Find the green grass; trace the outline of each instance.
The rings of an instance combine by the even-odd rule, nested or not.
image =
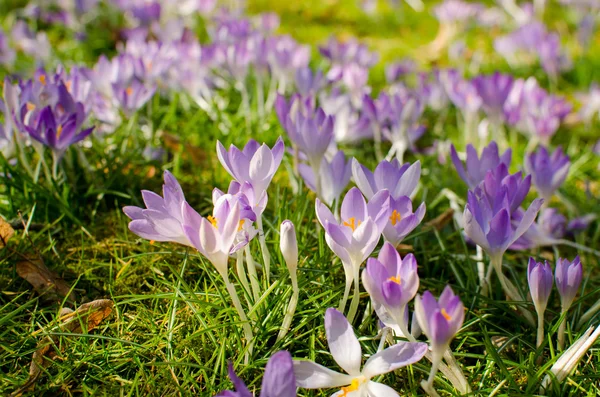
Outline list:
[[[203,215],[210,213],[210,197],[213,186],[226,190],[230,178],[218,163],[214,150],[216,140],[243,145],[247,140],[243,118],[234,114],[239,97],[231,92],[230,131],[226,136],[200,109],[183,107],[181,98],[155,99],[139,116],[131,131],[125,125],[111,136],[112,151],[98,138],[91,149],[82,150],[92,167],[81,173],[84,165],[72,151],[67,160],[74,164],[65,171],[68,179],[61,187],[35,182],[23,171],[2,163],[13,178],[5,179],[1,205],[2,214],[9,220],[18,219],[19,210],[34,226],[27,235],[20,229],[0,255],[0,395],[10,394],[27,381],[30,359],[45,335],[58,337],[61,349],[29,395],[187,395],[210,396],[231,386],[226,374],[227,360],[231,360],[251,389],[258,389],[266,361],[276,351],[287,348],[295,358],[308,358],[337,370],[328,350],[323,325],[324,310],[338,305],[344,286],[343,267],[326,245],[322,231],[317,232],[313,194],[293,195],[289,188],[286,157],[269,191],[269,205],[265,214],[268,246],[272,256],[271,286],[262,281],[263,296],[253,310],[257,319],[253,324],[255,343],[249,365],[242,364],[246,347],[240,322],[221,280],[212,265],[190,249],[142,240],[127,230],[128,218],[120,211],[123,205],[141,205],[140,188],[160,192],[162,169],[172,169],[181,182],[189,203]],[[449,282],[469,309],[463,329],[451,345],[476,395],[534,395],[558,354],[546,342],[541,349],[535,349],[535,332],[504,298],[496,278],[491,299],[477,294],[476,263],[467,256],[473,252],[452,222],[438,232],[421,226],[403,242],[412,246],[419,265],[421,292],[429,288],[437,295]],[[282,14],[282,31],[310,44],[323,42],[330,34],[356,35],[380,52],[384,61],[416,53],[436,35],[436,21],[428,14],[398,13],[391,9],[376,17],[363,16],[353,2],[279,2],[259,0],[250,3],[250,11],[274,10]],[[38,251],[48,267],[70,283],[82,302],[103,298],[114,300],[114,314],[89,333],[68,335],[53,328],[61,307],[74,305],[36,294],[15,270],[22,255],[35,255]],[[560,192],[572,206],[554,203],[571,217],[597,211],[599,160],[588,148],[599,135],[596,125],[591,128],[562,129],[557,137],[575,161],[567,182]],[[440,165],[434,157],[410,156],[409,161],[423,161],[422,185],[418,198],[427,203],[426,222],[447,210],[449,202],[439,194],[445,187],[466,198],[466,190],[449,164]],[[300,249],[300,299],[290,332],[281,342],[276,339],[291,292],[291,283],[279,252],[278,224],[285,219],[291,219],[297,227]],[[97,22],[88,43],[73,46],[58,28],[51,37],[61,43],[58,56],[69,63],[92,62],[104,49],[110,54],[115,48],[101,33],[100,27],[118,23],[118,17],[109,14]],[[193,162],[182,143],[178,151],[170,147],[167,162],[147,162],[141,154],[145,144],[138,126],[151,122],[159,131],[174,134],[197,149],[201,160]],[[569,342],[574,340],[588,327],[574,328],[580,315],[599,299],[600,285],[598,257],[582,254],[585,271],[584,288],[569,314]],[[550,392],[558,396],[599,395],[599,352],[594,348],[570,379]],[[429,365],[425,360],[380,378],[402,395],[424,395],[418,383],[428,375]],[[593,51],[559,82],[561,92],[583,90],[598,74],[598,60]],[[367,313],[365,321],[354,323],[366,357],[374,353],[378,347],[376,320]],[[504,258],[511,267],[514,283],[525,289],[525,269],[528,253],[511,253]],[[555,292],[548,309],[546,331],[548,340],[555,345],[560,306]],[[456,118],[452,112],[442,121],[429,117],[427,124],[442,122],[441,139],[458,137]],[[268,120],[269,128],[252,136],[271,144],[283,133],[274,116]],[[373,167],[374,160],[370,146],[344,148],[348,154]],[[576,239],[579,243],[596,248],[600,239],[600,225],[596,224]],[[442,396],[456,395],[453,387],[439,374],[434,385]],[[526,140],[521,136],[513,147],[513,164],[521,164]],[[299,391],[299,396],[327,396],[331,391]],[[374,71],[373,82],[383,82],[382,63]],[[571,259],[576,252],[559,246],[555,251]],[[250,246],[256,261],[261,259],[257,240]],[[555,254],[551,249],[530,253],[540,258]],[[359,313],[365,313],[368,297],[363,291]],[[493,56],[483,66],[489,71],[499,62]],[[518,71],[524,75],[539,74],[539,67]],[[165,146],[159,133],[152,144]],[[582,188],[591,181],[591,193]],[[473,41],[484,40],[473,33]],[[241,296],[242,304],[251,297]]]

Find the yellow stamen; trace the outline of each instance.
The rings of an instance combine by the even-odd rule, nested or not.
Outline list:
[[[155,244],[155,240],[150,240],[150,245],[154,245]]]
[[[389,278],[388,277],[388,281],[391,281],[395,283],[400,285],[401,284],[401,280],[400,276],[393,276]]]
[[[56,135],[57,139],[60,139],[61,134],[63,130],[63,126],[61,125],[60,124],[57,128]]]
[[[27,102],[26,105],[26,107],[28,111],[32,111],[35,110],[36,106],[32,103],[31,102]]]
[[[128,96],[131,96],[133,92],[133,88],[131,87],[127,87],[125,91]]]
[[[390,220],[393,226],[395,226],[402,218],[402,217],[398,211],[394,209],[390,217]]]
[[[350,385],[345,387],[342,387],[341,390],[344,393],[339,397],[346,397],[348,393],[356,391],[360,387],[360,383],[359,379],[354,378],[356,379],[353,379]]]
[[[354,217],[353,217],[348,220],[349,221],[344,221],[342,225],[350,227],[352,231],[355,231],[358,226],[360,226],[361,222],[360,219],[357,223]]]
[[[46,85],[46,76],[47,75],[43,74],[41,75],[40,75],[38,79],[39,79],[39,81],[42,85]]]
[[[72,82],[73,81],[68,80],[70,81],[65,82],[65,86],[68,91],[71,92]]]
[[[451,321],[452,319],[452,318],[447,312],[444,308],[441,311],[441,313],[447,321]]]
[[[209,222],[213,225],[213,227],[217,228],[217,218],[216,218],[212,216],[208,216],[207,218]]]
[[[238,229],[238,233],[240,231],[242,231],[244,223],[245,223],[245,219],[241,219],[243,220],[240,220]]]

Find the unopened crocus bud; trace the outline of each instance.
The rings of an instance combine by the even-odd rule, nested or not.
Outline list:
[[[582,281],[582,275],[583,271],[579,256],[576,256],[574,260],[571,262],[567,259],[559,258],[556,265],[555,276],[556,285],[560,296],[562,311],[564,312],[569,309],[576,295]]]
[[[298,246],[294,224],[289,220],[285,220],[281,223],[280,230],[280,249],[292,278],[295,279],[298,263]]]
[[[537,262],[531,257],[529,261],[527,274],[529,287],[531,295],[535,308],[538,313],[543,313],[546,308],[553,284],[552,270],[550,266],[547,262],[541,263],[542,262]]]
[[[529,261],[527,274],[529,287],[532,299],[538,316],[537,337],[537,341],[536,346],[538,347],[542,344],[544,337],[544,315],[553,284],[553,277],[551,268],[547,262],[537,262],[531,257]]]

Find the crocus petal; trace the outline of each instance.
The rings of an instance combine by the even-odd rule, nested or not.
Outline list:
[[[513,235],[512,241],[510,241],[509,246],[513,243],[526,232],[534,221],[541,207],[543,200],[541,199],[535,199],[530,205],[528,209],[525,212],[522,218]]]
[[[354,187],[345,196],[341,206],[341,217],[344,221],[353,218],[357,221],[362,221],[368,217],[368,209],[367,204],[362,194],[358,188]]]
[[[260,397],[296,397],[296,382],[295,378],[292,358],[289,352],[285,351],[281,351],[274,354],[269,360],[266,366],[261,389]]]
[[[367,384],[367,389],[368,397],[400,397],[393,389],[388,386],[381,383],[375,382],[370,380]]]
[[[296,386],[303,388],[310,389],[331,388],[344,386],[350,384],[354,378],[349,375],[336,372],[311,361],[302,361],[293,361],[293,368],[296,381]]]
[[[409,167],[404,173],[400,179],[396,188],[393,194],[392,193],[393,198],[397,198],[401,196],[410,196],[415,189],[419,181],[421,172],[421,166],[420,161],[417,161]]]
[[[428,344],[419,342],[401,342],[375,354],[366,362],[362,372],[365,377],[369,378],[390,372],[402,367],[418,362],[428,351]]]
[[[344,315],[335,309],[331,308],[326,310],[325,319],[325,326],[329,348],[334,359],[338,364],[342,368],[351,375],[358,376],[360,372],[362,350],[358,340],[355,335],[353,329]]]

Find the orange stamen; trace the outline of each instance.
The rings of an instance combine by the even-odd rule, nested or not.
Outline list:
[[[390,217],[390,220],[393,226],[395,226],[402,218],[402,217],[398,211],[394,209]]]
[[[216,218],[212,216],[208,216],[207,218],[209,222],[213,225],[213,227],[217,228],[217,218]]]
[[[245,219],[241,219],[243,220],[240,220],[238,229],[238,233],[240,231],[242,231],[244,223],[245,223]]]
[[[339,397],[346,397],[348,393],[356,391],[360,386],[360,381],[357,379],[353,379],[350,385],[345,387],[342,387],[341,390],[344,393]]]
[[[452,318],[447,312],[444,308],[443,310],[442,308],[441,313],[447,321],[451,321],[452,319]]]
[[[60,136],[63,130],[63,126],[61,125],[60,124],[57,128],[56,135],[57,139],[60,139]]]
[[[43,74],[41,75],[40,75],[38,79],[39,79],[39,81],[42,85],[46,85],[46,76],[47,75]]]
[[[360,219],[357,223],[354,217],[353,217],[348,220],[343,222],[343,226],[345,226],[350,227],[353,232],[355,231],[358,226],[360,226],[361,222]]]
[[[391,281],[397,284],[401,284],[401,280],[400,276],[393,276],[389,278],[388,277],[388,281]]]
[[[133,88],[131,87],[127,87],[125,91],[128,96],[131,96],[133,92]]]
[[[26,107],[28,111],[32,111],[35,110],[36,106],[32,103],[31,102],[27,102],[26,105]]]

